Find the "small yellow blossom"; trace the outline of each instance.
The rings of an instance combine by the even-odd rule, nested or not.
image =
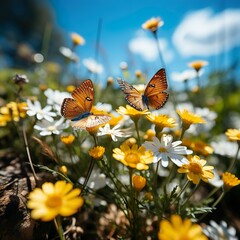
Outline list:
[[[131,168],[135,168],[139,170],[146,170],[149,168],[147,164],[151,164],[153,161],[153,154],[151,151],[144,149],[146,148],[142,146],[138,148],[137,144],[135,144],[132,146],[131,147],[126,144],[122,144],[120,147],[121,148],[117,148],[113,149],[113,157],[117,160],[121,162],[125,165]]]
[[[41,91],[44,91],[49,87],[45,84],[39,84],[39,86],[38,86]]]
[[[103,156],[105,152],[105,148],[101,146],[96,146],[89,150],[89,155],[95,159],[102,159]]]
[[[21,119],[19,118],[24,118],[26,115],[26,109],[27,103],[23,102],[19,103],[13,102],[9,102],[4,106],[0,108],[0,126],[6,126],[7,122],[13,121],[17,122]]]
[[[75,139],[75,136],[72,134],[69,135],[61,136],[60,140],[61,138],[61,142],[62,142],[67,145],[68,145],[72,144]]]
[[[143,177],[139,175],[135,174],[132,176],[132,183],[134,188],[138,191],[140,191],[145,187],[146,183],[146,178]]]
[[[163,26],[164,22],[162,21],[160,17],[154,17],[148,20],[144,23],[142,24],[142,28],[146,30],[149,30],[153,32],[156,32],[159,27]]]
[[[63,165],[58,168],[59,172],[64,173],[62,174],[66,175],[68,171],[68,168],[64,165]]]
[[[240,130],[238,129],[228,129],[225,133],[227,137],[228,137],[230,141],[240,141]]]
[[[137,143],[137,140],[134,138],[132,137],[127,139],[122,143],[128,145],[130,147]]]
[[[135,73],[136,78],[141,78],[142,76],[142,71],[140,70],[136,70]]]
[[[182,121],[183,125],[184,128],[187,129],[193,124],[202,124],[206,123],[204,119],[198,115],[191,112],[185,109],[183,111],[177,110],[177,112],[180,117]]]
[[[146,193],[144,197],[146,200],[151,201],[154,199],[152,192],[146,192]]]
[[[143,111],[139,111],[128,105],[126,105],[126,108],[125,108],[121,106],[116,110],[119,114],[126,115],[130,116],[130,117],[133,121],[139,119],[141,116],[150,114],[150,113],[147,109]]]
[[[107,79],[107,86],[111,86],[114,82],[114,78],[111,76],[110,75]]]
[[[79,188],[73,189],[73,183],[67,183],[64,181],[58,181],[54,184],[50,182],[43,183],[42,188],[35,188],[29,195],[29,199],[27,203],[27,208],[32,209],[31,213],[31,217],[37,220],[39,219],[43,221],[50,221],[59,215],[66,217],[75,214],[78,210],[83,204],[83,199],[79,195],[81,191]]]
[[[70,93],[72,93],[75,89],[76,87],[73,85],[68,85],[66,88],[66,90]]]
[[[208,62],[207,61],[199,60],[195,60],[197,61],[193,61],[188,64],[188,66],[192,67],[197,73],[202,67],[203,69],[203,67],[208,65]]]
[[[53,74],[55,75],[60,73],[61,69],[61,68],[60,64],[59,64],[55,62],[46,62],[44,65],[44,66],[46,70],[49,74]]]
[[[76,33],[72,33],[71,36],[72,41],[73,45],[84,45],[85,43],[85,39],[80,35]]]
[[[188,157],[189,163],[187,164],[183,164],[178,170],[179,173],[186,173],[187,175],[188,180],[194,182],[192,183],[197,184],[202,180],[206,182],[208,182],[208,180],[213,178],[214,176],[213,169],[215,168],[212,166],[206,166],[204,165],[208,162],[205,160],[200,158],[200,157],[196,155],[194,156],[190,156]]]
[[[183,139],[182,141],[183,145],[188,147],[194,151],[196,153],[194,154],[200,155],[200,154],[204,156],[208,156],[208,155],[213,153],[214,149],[208,144],[200,140],[194,141],[186,139]]]
[[[198,86],[194,86],[191,90],[191,92],[197,94],[199,91],[200,90]]]
[[[172,118],[166,115],[160,114],[159,115],[149,114],[148,116],[147,114],[147,119],[154,124],[157,129],[157,132],[161,132],[163,129],[163,128],[167,127],[169,128],[173,128],[177,126],[177,124],[174,118]]]
[[[177,215],[172,215],[169,220],[163,219],[160,223],[158,235],[158,239],[161,240],[206,240],[208,239],[203,233],[201,226],[197,224],[193,223],[192,223],[190,219],[182,219],[181,216]]]
[[[111,118],[109,122],[108,122],[111,127],[113,127],[120,123],[124,118],[124,116],[120,115],[121,116],[116,116],[112,114],[110,114]]]
[[[148,141],[152,141],[153,137],[156,136],[155,130],[154,132],[152,129],[148,129],[145,134],[144,137],[144,139]]]
[[[235,186],[239,185],[240,183],[240,181],[235,175],[228,172],[226,172],[222,174],[222,179],[224,184],[224,188],[228,190]]]

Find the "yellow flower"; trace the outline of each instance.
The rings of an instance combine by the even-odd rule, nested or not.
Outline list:
[[[64,165],[63,165],[58,168],[59,172],[64,173],[62,174],[66,175],[68,171],[68,168]]]
[[[117,125],[120,121],[122,121],[124,117],[121,115],[120,116],[116,116],[112,114],[110,114],[111,118],[109,122],[108,122],[111,127],[112,125],[112,127]]]
[[[4,114],[6,115],[4,115],[0,114],[0,126],[2,127],[7,125],[7,123],[11,121],[11,116],[9,115]]]
[[[119,147],[121,148],[117,148],[113,149],[113,157],[117,160],[121,162],[125,165],[131,168],[135,168],[139,170],[146,170],[150,167],[147,166],[147,164],[151,164],[153,161],[153,154],[150,150],[146,151],[145,147],[141,146],[139,149],[136,143],[131,146],[126,145],[128,144],[123,144]]]
[[[206,123],[205,120],[198,115],[191,112],[185,109],[183,111],[177,110],[177,112],[180,117],[182,121],[183,125],[184,128],[187,129],[192,125],[190,124],[201,124]]]
[[[77,212],[79,208],[83,205],[83,199],[79,195],[81,191],[79,188],[73,189],[73,184],[62,181],[58,181],[54,184],[50,182],[43,183],[42,188],[35,188],[29,195],[29,199],[27,203],[28,208],[32,209],[31,214],[32,219],[39,219],[43,221],[49,221],[53,220],[56,216],[60,215],[66,217],[72,215]]]
[[[132,183],[134,188],[138,191],[140,191],[145,187],[146,183],[146,178],[143,177],[139,175],[135,175],[135,173],[132,177]]]
[[[137,140],[134,138],[132,137],[127,139],[122,143],[128,145],[130,147],[137,143]]]
[[[174,118],[172,118],[166,115],[161,114],[157,115],[149,114],[148,116],[147,114],[147,119],[155,125],[158,129],[158,131],[163,131],[161,130],[166,127],[170,128],[173,128],[177,126],[177,124]]]
[[[76,87],[73,85],[68,85],[66,88],[66,90],[70,93],[72,93],[75,89]]]
[[[75,136],[72,134],[64,136],[62,136],[60,137],[61,141],[62,142],[67,145],[68,145],[72,144],[75,139]]]
[[[183,164],[178,170],[179,173],[187,173],[187,177],[189,181],[191,181],[195,184],[197,184],[202,180],[206,182],[208,182],[208,179],[212,179],[214,176],[213,169],[215,168],[212,166],[203,166],[208,162],[205,160],[200,158],[200,157],[196,155],[194,156],[190,156],[188,157],[189,163],[187,164]]]
[[[192,224],[191,220],[187,219],[183,220],[179,215],[172,215],[169,221],[164,219],[160,222],[160,226],[158,234],[158,239],[161,240],[207,240],[207,237],[203,234],[201,226],[197,224]]]
[[[89,155],[95,159],[102,159],[103,156],[105,152],[105,148],[101,146],[96,146],[89,150]]]
[[[200,140],[194,141],[194,142],[191,140],[183,139],[182,141],[183,145],[188,147],[192,149],[195,153],[195,154],[199,155],[197,154],[202,154],[204,156],[209,156],[207,155],[212,154],[214,150],[213,149],[210,145]]]
[[[226,172],[222,174],[222,179],[224,183],[224,188],[228,190],[235,186],[239,185],[240,183],[240,181],[235,175],[228,172]]]
[[[136,70],[135,73],[136,78],[141,78],[142,76],[142,74],[141,70]]]
[[[114,82],[114,78],[111,76],[110,75],[107,79],[107,86],[111,86]]]
[[[154,16],[153,18],[152,18],[148,20],[144,23],[142,24],[142,28],[146,30],[149,30],[153,32],[156,32],[159,27],[163,26],[164,22],[162,21],[160,17],[155,18]]]
[[[154,132],[152,129],[148,129],[146,132],[145,136],[144,134],[144,139],[148,141],[152,141],[153,137],[156,136],[155,130]]]
[[[84,45],[85,43],[85,39],[80,35],[76,33],[72,33],[71,36],[72,41],[74,45]]]
[[[126,115],[130,116],[133,121],[138,119],[142,116],[144,115],[148,115],[150,113],[147,109],[143,111],[139,111],[128,105],[126,105],[126,108],[125,108],[121,106],[116,110],[119,114]]]
[[[19,118],[23,118],[26,116],[26,112],[25,107],[28,105],[24,102],[20,103],[12,102],[10,102],[6,104],[6,106],[1,107],[0,110],[0,126],[6,126],[7,122],[13,121],[17,122],[21,119]]]
[[[240,141],[240,130],[238,129],[228,129],[226,133],[225,131],[225,133],[231,142],[232,141]]]
[[[189,66],[195,69],[196,73],[197,72],[203,67],[208,65],[208,62],[207,61],[199,60],[195,60],[197,61],[193,61],[188,64],[188,66]]]

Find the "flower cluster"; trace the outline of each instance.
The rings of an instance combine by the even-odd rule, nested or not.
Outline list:
[[[40,65],[28,70],[31,77],[21,74],[15,74],[12,82],[14,95],[3,85],[0,98],[0,143],[1,149],[0,160],[5,160],[3,166],[7,165],[8,159],[14,157],[10,167],[6,167],[6,173],[13,172],[15,161],[28,162],[27,175],[33,175],[29,184],[34,188],[24,195],[27,208],[31,210],[26,213],[27,217],[39,221],[34,226],[40,232],[42,228],[41,222],[53,221],[57,230],[41,235],[62,239],[147,239],[174,240],[237,239],[237,233],[230,222],[206,220],[205,215],[226,218],[218,213],[220,200],[227,194],[231,197],[232,188],[240,186],[238,161],[240,148],[239,109],[238,103],[239,89],[224,90],[229,86],[223,82],[217,85],[217,80],[209,82],[224,73],[212,73],[208,78],[204,69],[210,62],[203,60],[196,60],[187,65],[192,69],[186,69],[179,73],[168,73],[164,68],[160,69],[148,80],[147,69],[133,69],[131,63],[123,62],[119,64],[123,80],[118,79],[119,86],[115,85],[114,76],[107,76],[104,84],[101,73],[107,73],[103,65],[95,59],[89,58],[81,59],[76,48],[84,48],[85,38],[76,32],[69,36],[71,46],[60,46],[62,64],[47,61],[42,56]],[[141,27],[151,33],[156,42],[153,47],[159,55],[162,67],[166,65],[159,44],[157,31],[165,22],[159,17],[149,19]],[[73,72],[78,67],[87,69],[86,74],[95,78],[79,81],[82,77]],[[185,88],[176,92],[175,86],[170,86],[170,76]],[[10,189],[14,185],[7,182],[3,185]],[[14,174],[19,174],[17,168]],[[234,211],[227,211],[234,215]],[[200,80],[204,77],[204,83]]]

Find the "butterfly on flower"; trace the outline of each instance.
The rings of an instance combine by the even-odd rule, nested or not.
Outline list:
[[[165,68],[164,70],[163,68],[158,71],[155,74],[151,79],[147,85],[145,89],[143,94],[141,93],[135,88],[124,80],[120,79],[117,80],[119,84],[121,89],[125,95],[125,98],[128,104],[134,108],[139,111],[142,111],[146,109],[149,109],[149,107],[153,108],[154,110],[158,110],[164,106],[168,99],[169,95],[166,91],[168,86],[166,77]]]
[[[63,101],[61,108],[61,115],[67,119],[69,119],[73,122],[72,127],[76,129],[85,129],[94,127],[107,123],[111,118],[112,117],[102,114],[95,114],[91,112],[94,100],[94,90],[92,80],[88,79],[79,84],[81,85],[75,89],[72,93],[72,98],[65,98]]]

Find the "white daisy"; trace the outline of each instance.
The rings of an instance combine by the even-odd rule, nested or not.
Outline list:
[[[60,119],[51,123],[46,121],[43,121],[38,124],[35,125],[34,128],[35,129],[40,131],[40,135],[43,136],[51,135],[54,134],[59,135],[62,131],[62,130],[67,128],[68,126],[69,128],[69,121],[68,121],[64,123],[64,118],[60,118]]]
[[[233,226],[228,227],[226,222],[225,221],[221,221],[220,224],[217,224],[215,221],[211,220],[209,225],[205,227],[203,227],[203,231],[205,235],[209,237],[210,239],[215,240],[225,239],[230,240],[238,240],[238,238],[236,235],[236,229],[232,227]]]
[[[100,170],[95,168],[92,172],[92,174],[91,174],[87,184],[88,187],[96,191],[100,189],[105,187],[108,183],[109,181],[104,173],[101,173]],[[83,178],[82,176],[79,180],[80,183],[83,184],[85,180],[84,176]]]
[[[56,111],[57,111],[59,115],[60,114],[60,110],[62,102],[63,102],[64,98],[69,98],[71,97],[70,93],[66,92],[61,92],[57,90],[55,90],[48,88],[44,93],[47,98],[47,102],[48,104],[53,106]]]
[[[103,127],[100,127],[99,129],[99,133],[98,131],[97,136],[102,136],[107,135],[111,136],[112,140],[116,142],[117,141],[118,141],[117,137],[127,137],[131,136],[130,131],[129,133],[129,129],[118,129],[122,126],[120,125],[119,124],[115,126],[111,129],[109,124],[107,124]]]
[[[52,122],[54,121],[53,116],[54,118],[57,114],[55,112],[51,112],[52,108],[52,106],[48,105],[43,108],[41,106],[40,102],[38,101],[33,102],[33,104],[28,98],[27,103],[27,108],[26,106],[27,114],[27,115],[32,116],[36,116],[37,119],[40,120],[44,119],[50,122]]]
[[[103,73],[104,70],[103,65],[102,65],[98,63],[93,59],[89,58],[85,59],[83,59],[83,65],[92,73],[100,74]]]
[[[63,46],[59,48],[60,53],[65,57],[70,60],[74,62],[78,62],[79,59],[77,55],[69,48]]]
[[[171,75],[172,80],[178,82],[182,82],[192,79],[196,77],[196,71],[191,69],[188,69],[182,72],[173,72]]]
[[[170,160],[178,166],[182,166],[184,163],[188,163],[188,160],[182,155],[185,155],[192,154],[193,150],[188,150],[187,147],[183,146],[179,146],[182,142],[183,141],[178,141],[172,142],[173,138],[171,135],[162,134],[161,141],[156,137],[153,137],[153,141],[147,141],[142,144],[147,150],[151,150],[154,154],[154,159],[153,163],[155,163],[161,160],[163,160],[161,162],[163,167],[167,167],[168,165],[168,159],[172,159]]]

